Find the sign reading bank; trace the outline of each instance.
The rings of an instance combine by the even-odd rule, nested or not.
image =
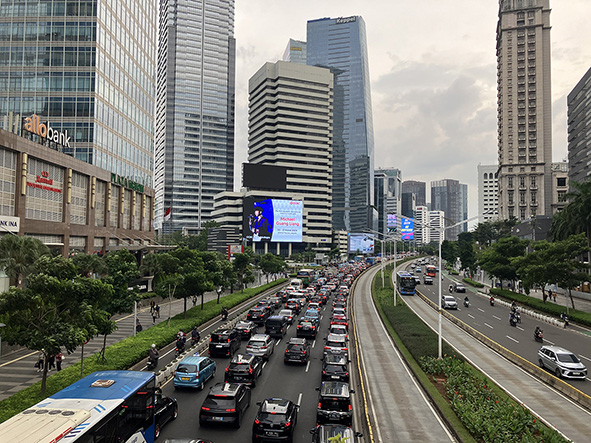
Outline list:
[[[68,134],[67,130],[62,132],[56,130],[49,126],[48,122],[42,124],[40,116],[34,114],[30,117],[25,117],[24,129],[39,136],[64,146],[70,148],[70,141],[71,137]]]
[[[3,214],[0,218],[0,231],[18,233],[20,229],[20,217],[3,216]]]

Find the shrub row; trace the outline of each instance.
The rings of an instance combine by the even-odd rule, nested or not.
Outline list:
[[[523,405],[519,405],[506,396],[496,394],[485,377],[469,364],[456,358],[449,357],[442,359],[438,359],[431,357],[422,357],[420,361],[421,366],[425,372],[434,376],[445,376],[445,391],[452,408],[475,439],[486,442],[567,442],[557,431],[547,427],[536,419]]]
[[[513,292],[505,289],[491,288],[490,292],[495,295],[530,307],[538,311],[553,315],[559,318],[562,313],[567,313],[566,307],[549,301],[545,302],[543,300],[523,294]],[[569,309],[568,314],[569,318],[573,321],[584,325],[591,326],[591,313],[578,310]],[[569,299],[566,303],[570,303]]]
[[[217,303],[217,299],[204,303],[204,310],[199,306],[188,309],[186,319],[183,312],[173,317],[170,322],[165,321],[146,329],[134,336],[129,337],[107,347],[105,354],[105,361],[99,361],[97,354],[84,359],[84,375],[103,370],[126,370],[146,357],[152,342],[160,348],[174,341],[176,333],[181,329],[185,331],[191,330],[195,325],[199,326],[220,315],[222,305]],[[45,395],[40,392],[41,381],[18,392],[5,400],[0,401],[0,423],[51,395],[68,386],[80,378],[81,366],[79,362],[47,378],[47,387]],[[231,308],[251,298],[272,287],[283,283],[287,279],[279,279],[274,282],[255,288],[250,288],[223,297],[224,306]]]
[[[469,278],[463,278],[463,281],[468,284],[474,287],[479,288],[483,288],[484,286],[485,285],[481,283],[473,280]]]

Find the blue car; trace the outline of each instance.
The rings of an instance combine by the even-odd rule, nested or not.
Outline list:
[[[174,374],[173,383],[175,388],[183,387],[203,389],[206,381],[214,377],[216,370],[216,362],[208,357],[196,355],[184,358],[177,366]]]

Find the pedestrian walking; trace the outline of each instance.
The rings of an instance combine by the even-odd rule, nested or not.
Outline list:
[[[62,367],[62,362],[64,358],[62,352],[61,354],[61,350],[55,357],[55,361],[57,366],[57,370],[58,372],[61,371]]]
[[[136,333],[142,332],[143,328],[140,322],[139,318],[137,318],[136,321]]]
[[[142,303],[140,299],[137,304],[138,311],[141,310],[142,306]]]
[[[555,290],[552,295],[553,297],[554,302],[556,302],[556,298],[557,294]]]
[[[155,303],[153,299],[150,303],[150,313],[152,313],[153,312],[155,308]]]
[[[45,356],[43,349],[38,356],[38,361],[36,362],[35,367],[37,368],[37,372],[41,372],[44,368]]]
[[[152,315],[153,324],[155,324],[155,323],[157,316],[156,310],[154,310],[151,315]]]
[[[54,354],[50,354],[48,357],[47,361],[48,371],[50,371],[53,369],[55,369],[55,356]]]
[[[157,315],[157,318],[160,318],[160,307],[157,303],[155,306],[155,310]]]

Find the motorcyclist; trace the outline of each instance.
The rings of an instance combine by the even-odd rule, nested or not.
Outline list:
[[[150,349],[149,352],[149,363],[154,367],[156,366],[159,358],[159,353],[157,349],[155,344],[152,344]]]
[[[178,332],[177,337],[176,348],[178,353],[184,351],[185,342],[186,342],[185,334],[181,331]]]
[[[193,330],[192,328],[191,334],[192,344],[194,344],[198,343],[200,339],[200,335],[197,329],[197,326],[194,326]]]
[[[517,310],[517,306],[515,301],[513,301],[511,305],[511,308],[512,312],[516,312]]]
[[[494,305],[494,296],[491,296],[489,299],[490,304],[493,305]]]
[[[226,320],[228,316],[228,311],[226,307],[224,305],[221,312],[222,320]]]
[[[453,293],[453,285],[450,284],[449,287],[449,292],[452,293]]]
[[[540,336],[540,334],[542,331],[539,326],[536,326],[534,333],[535,336],[538,337]]]

